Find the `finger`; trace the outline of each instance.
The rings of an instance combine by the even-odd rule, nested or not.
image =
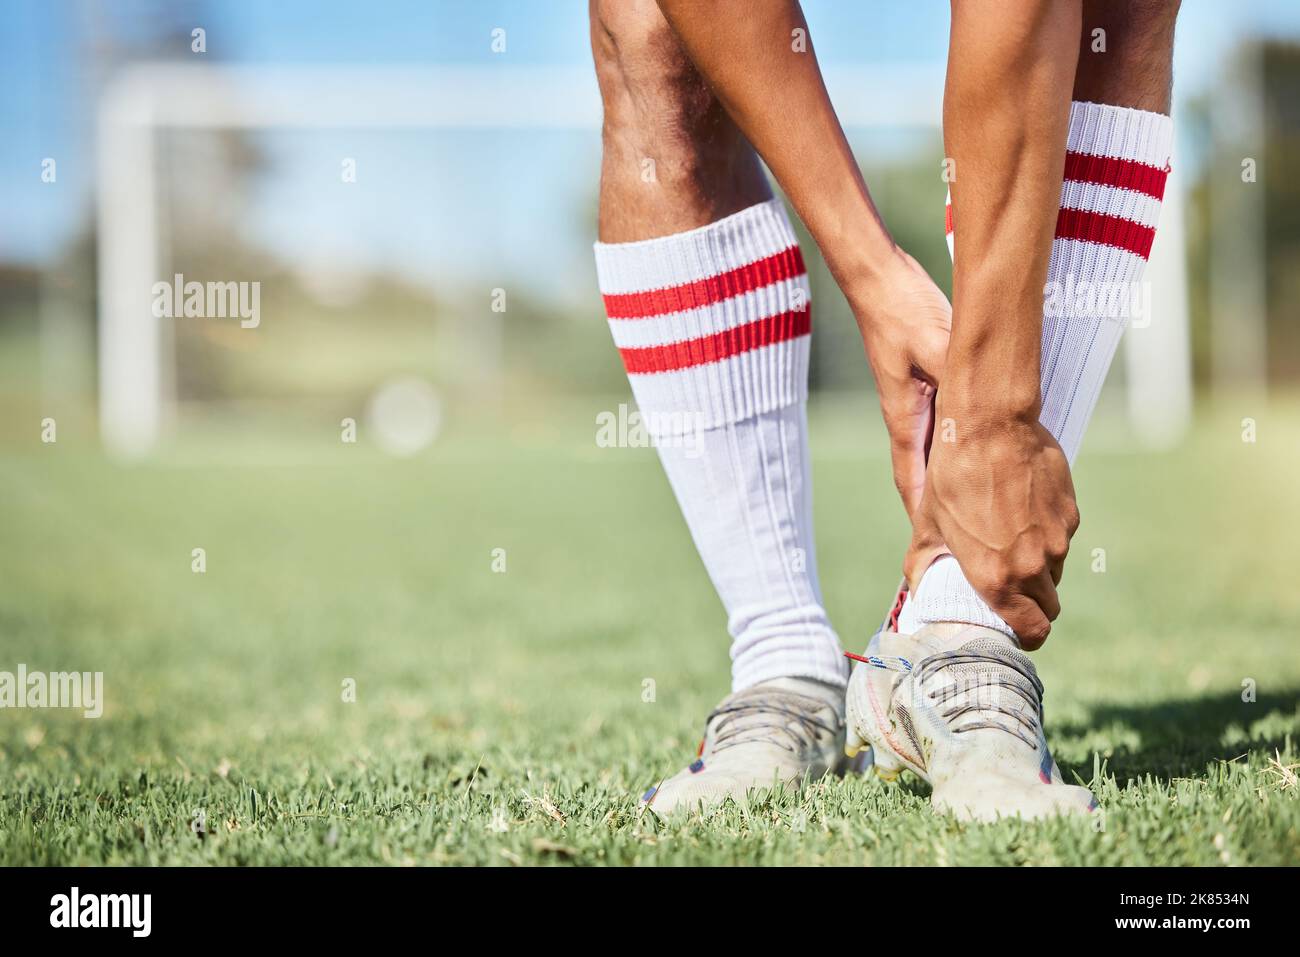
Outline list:
[[[1081,516],[1076,502],[1072,497],[1069,505],[1066,511],[1066,527],[1067,535],[1072,539],[1079,527],[1081,522]]]
[[[899,493],[909,519],[913,518],[920,505],[925,485],[925,452],[924,445],[911,440],[891,442],[891,456],[895,485]]]
[[[1064,564],[1069,552],[1070,540],[1073,530],[1068,527],[1059,531],[1054,540],[1049,541],[1046,550],[1047,569],[1054,585],[1059,585],[1063,576]]]
[[[1035,600],[1025,595],[1015,594],[999,603],[994,609],[1014,631],[1022,647],[1027,650],[1035,650],[1043,645],[1051,631],[1051,623]]]
[[[917,347],[914,364],[922,379],[937,388],[943,380],[949,342],[949,329],[945,327],[934,327]]]
[[[1065,559],[1062,555],[1060,558],[1049,557],[1048,562],[1048,571],[1054,586],[1059,586],[1063,576],[1064,563]]]
[[[923,458],[928,468],[928,461],[933,443],[936,411],[937,391],[930,396],[928,407],[926,424],[923,447]]]
[[[908,517],[912,518],[920,503],[926,479],[926,466],[929,438],[933,423],[933,404],[911,391],[917,386],[911,381],[890,387],[888,396],[881,395],[882,412],[890,438],[891,460],[895,485],[903,502]],[[901,396],[898,389],[906,390]],[[918,407],[918,398],[922,404]]]
[[[1021,584],[1020,592],[1035,601],[1048,621],[1055,621],[1059,616],[1061,608],[1058,593],[1047,569],[1034,578]]]

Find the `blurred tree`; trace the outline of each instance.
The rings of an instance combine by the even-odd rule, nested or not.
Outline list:
[[[1267,132],[1261,180],[1265,193],[1265,248],[1267,252],[1266,277],[1268,320],[1268,366],[1270,381],[1295,381],[1300,375],[1300,176],[1296,176],[1300,168],[1300,45],[1268,41],[1262,51],[1265,127]]]

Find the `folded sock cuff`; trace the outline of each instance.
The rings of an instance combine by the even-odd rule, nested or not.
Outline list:
[[[1173,123],[1168,115],[1124,107],[1075,100],[1071,105],[1067,151],[1097,156],[1131,160],[1163,171],[1169,166],[1173,143]]]
[[[810,315],[810,296],[806,269],[795,234],[781,201],[772,199],[698,229],[638,242],[595,245],[597,273],[611,329],[648,432],[660,435],[715,428],[802,401],[806,398]]]

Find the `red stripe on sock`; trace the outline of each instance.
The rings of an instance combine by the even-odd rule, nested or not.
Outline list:
[[[1072,239],[1109,246],[1126,250],[1140,256],[1144,259],[1148,258],[1155,234],[1155,229],[1124,218],[1083,210],[1061,208],[1055,234],[1056,238]]]
[[[1170,168],[1162,169],[1133,160],[1110,157],[1104,157],[1075,152],[1067,152],[1064,176],[1064,180],[1113,187],[1138,192],[1162,201]],[[950,203],[945,206],[945,233],[950,235],[954,232],[953,211]],[[1147,255],[1138,249],[1132,249],[1139,254]],[[1149,241],[1145,247],[1148,253],[1150,246]],[[1070,238],[1086,238],[1079,235]]]
[[[619,350],[628,374],[649,374],[674,371],[720,361],[749,351],[809,334],[811,326],[810,310],[806,309],[784,312],[709,335],[661,346],[625,348]]]
[[[654,290],[621,294],[608,294],[603,297],[608,317],[612,319],[635,319],[652,317],[715,304],[771,284],[804,275],[806,269],[799,247],[794,245],[776,254],[732,270],[697,281]]]
[[[1159,200],[1162,199],[1169,170],[1163,169],[1133,160],[1071,152],[1067,152],[1064,176],[1065,180],[1108,186],[1135,191]]]

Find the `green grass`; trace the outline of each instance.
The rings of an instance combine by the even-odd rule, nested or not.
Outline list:
[[[238,430],[174,446],[152,464],[127,469],[105,462],[75,433],[53,446],[11,439],[0,459],[0,669],[103,670],[108,704],[99,721],[62,711],[0,710],[0,864],[755,864],[1300,864],[1300,789],[1267,770],[1273,757],[1294,766],[1300,737],[1300,592],[1295,583],[1300,408],[1233,410],[1202,422],[1189,444],[1168,454],[1139,453],[1096,434],[1076,475],[1084,521],[1067,568],[1064,617],[1037,660],[1047,687],[1048,734],[1066,776],[1091,784],[1105,809],[1098,820],[964,825],[931,814],[922,783],[837,778],[666,826],[637,813],[636,796],[691,757],[705,714],[729,686],[724,621],[652,452],[593,448],[594,412],[610,403],[530,410],[506,428],[463,427],[415,462],[339,445],[332,424],[259,440]],[[865,400],[813,417],[819,551],[828,605],[848,647],[864,645],[896,580],[906,527],[889,485],[876,414]],[[1239,418],[1259,417],[1259,442],[1242,444]],[[191,548],[207,549],[207,574],[191,573]],[[494,548],[506,548],[507,572],[492,572]],[[341,700],[344,679],[356,680],[356,703]],[[1257,683],[1257,701],[1242,702],[1244,680]],[[1106,551],[1106,572],[1091,571],[1096,548]],[[645,679],[654,679],[655,701],[642,701]]]

